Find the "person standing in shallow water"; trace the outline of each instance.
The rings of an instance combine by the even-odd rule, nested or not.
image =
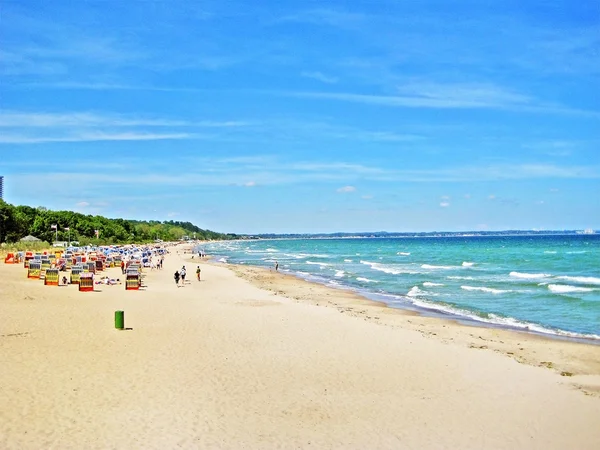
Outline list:
[[[278,271],[278,261],[275,261],[275,271]]]

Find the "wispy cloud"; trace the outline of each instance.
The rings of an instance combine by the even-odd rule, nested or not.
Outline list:
[[[339,193],[349,193],[357,191],[355,190],[357,189],[353,186],[343,186],[345,187],[338,188],[337,191]]]
[[[533,113],[570,114],[600,118],[600,114],[594,111],[581,110],[553,104],[545,104],[527,96],[503,91],[499,89],[493,89],[487,90],[476,87],[470,90],[464,86],[459,89],[463,95],[452,94],[450,87],[433,91],[424,91],[407,95],[383,95],[334,92],[287,92],[282,95],[306,98],[341,101],[362,104],[395,107],[441,109],[500,109]]]
[[[198,135],[186,133],[137,133],[129,132],[127,133],[84,133],[66,136],[44,136],[40,137],[2,134],[0,137],[0,144],[34,144],[60,142],[83,142],[106,141],[143,141],[164,140],[187,139],[198,138]]]
[[[328,76],[318,71],[311,72],[307,71],[305,71],[301,73],[302,77],[314,79],[322,82],[328,84],[333,84],[338,82],[340,80],[336,77]]]
[[[0,127],[124,127],[199,127],[216,128],[239,127],[247,125],[245,121],[216,121],[204,120],[196,121],[141,117],[121,115],[100,114],[87,112],[54,113],[6,111],[1,111],[0,116]]]

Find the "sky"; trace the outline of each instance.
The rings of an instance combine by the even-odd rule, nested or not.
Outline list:
[[[5,202],[131,219],[190,221],[204,229],[242,234],[383,231],[436,231],[600,229],[600,11],[596,0],[538,0],[308,1],[185,1],[181,0],[81,1],[5,0],[0,13],[0,175],[4,175]]]

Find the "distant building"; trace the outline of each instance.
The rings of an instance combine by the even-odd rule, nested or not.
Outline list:
[[[0,176],[0,200],[3,200],[3,185],[4,177],[2,176]]]

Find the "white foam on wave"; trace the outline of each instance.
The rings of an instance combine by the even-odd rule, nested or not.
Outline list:
[[[550,274],[540,273],[522,273],[514,271],[509,273],[510,276],[515,278],[526,279],[538,279],[550,277],[552,276]]]
[[[264,251],[267,252],[272,253],[279,252],[279,250],[272,248],[268,248]]]
[[[223,257],[224,258],[221,258],[217,261],[219,262],[227,263],[225,262],[227,262],[227,258]]]
[[[544,251],[544,254],[555,254],[558,252],[556,251]]]
[[[457,267],[453,266],[445,266],[439,265],[441,266],[436,265],[424,264],[420,266],[420,267],[424,269],[430,269],[434,270],[438,269],[443,270],[455,269]]]
[[[336,271],[336,272],[334,276],[338,278],[343,277],[344,277],[345,273],[343,270],[340,270]]]
[[[449,279],[456,280],[473,280],[476,278],[469,276],[448,276],[445,278]]]
[[[561,294],[567,293],[586,292],[592,292],[598,289],[575,286],[553,284],[549,284],[547,287],[551,292]]]
[[[457,316],[461,316],[474,321],[496,325],[506,326],[517,329],[549,335],[561,336],[574,338],[600,340],[600,335],[579,333],[547,328],[537,324],[526,322],[510,317],[503,317],[490,313],[486,317],[482,317],[470,311],[444,304],[430,302],[426,300],[421,300],[411,296],[410,301],[414,306],[429,310]]]
[[[398,274],[407,273],[404,271],[388,266],[382,265],[384,264],[374,262],[364,261],[359,261],[363,264],[368,265],[374,270],[380,271],[385,273],[397,275]]]
[[[330,264],[319,262],[306,261],[306,264],[313,265],[318,265],[322,268],[328,266],[330,266]]]
[[[475,265],[475,263],[473,262],[462,262],[462,266],[465,267],[471,267]]]
[[[344,259],[344,262],[350,263],[354,261],[350,259]]]
[[[408,252],[397,252],[397,255],[406,256],[408,256],[412,253]]]
[[[583,254],[588,252],[585,250],[581,250],[583,251],[571,251],[565,252],[568,254]]]
[[[356,280],[358,281],[370,283],[378,283],[378,281],[368,279],[368,278],[361,277],[357,277]]]
[[[461,286],[461,289],[469,291],[476,291],[489,293],[496,294],[500,294],[514,292],[510,290],[504,290],[485,287],[462,286]]]
[[[416,297],[421,296],[425,294],[418,286],[413,286],[409,291],[407,294],[407,296],[412,297]]]
[[[600,278],[595,277],[573,276],[559,276],[555,278],[557,279],[578,283],[583,284],[600,285]]]
[[[444,286],[444,284],[440,283],[428,282],[424,282],[423,285],[425,287],[433,287]]]

